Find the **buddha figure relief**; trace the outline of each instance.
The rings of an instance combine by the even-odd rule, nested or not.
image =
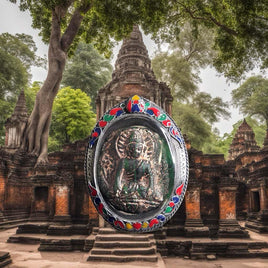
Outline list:
[[[115,208],[125,213],[129,213],[134,214],[146,212],[158,207],[163,201],[168,192],[170,180],[169,171],[172,167],[170,152],[166,142],[159,134],[143,126],[132,126],[132,127],[113,131],[105,140],[102,147],[102,153],[99,159],[99,167],[100,189],[107,202]]]

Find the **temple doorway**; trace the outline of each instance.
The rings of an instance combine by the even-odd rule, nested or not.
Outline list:
[[[252,211],[255,212],[259,212],[260,210],[260,198],[259,191],[256,191],[252,192],[252,198],[253,202]]]
[[[48,210],[47,203],[48,205],[48,187],[36,187],[34,192],[35,202],[34,209],[35,207],[35,212],[47,212]]]

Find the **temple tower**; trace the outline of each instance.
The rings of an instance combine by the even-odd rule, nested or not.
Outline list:
[[[12,149],[18,149],[21,143],[22,134],[26,125],[28,118],[28,114],[27,110],[25,97],[24,92],[24,90],[22,90],[19,96],[13,113],[11,117],[7,119],[6,124],[5,122],[6,134],[5,145],[6,147]]]
[[[112,81],[102,88],[100,89],[96,100],[97,114],[97,120],[109,109],[131,96],[136,94],[146,98],[154,102],[171,114],[171,104],[173,99],[170,90],[166,84],[161,82],[159,83],[156,79],[152,69],[151,68],[151,62],[146,48],[143,41],[141,33],[138,26],[134,26],[129,38],[124,40],[115,64],[115,69],[112,75]]]
[[[244,118],[244,122],[240,125],[230,146],[228,160],[233,160],[238,156],[246,152],[258,152],[260,148],[257,144],[255,140],[255,135],[252,129],[248,124]]]

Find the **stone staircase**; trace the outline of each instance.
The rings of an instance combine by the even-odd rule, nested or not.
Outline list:
[[[12,262],[9,252],[4,252],[0,251],[0,268],[3,267],[4,267],[12,263]]]
[[[87,261],[103,261],[110,262],[108,261],[122,262],[141,261],[154,262],[158,262],[158,257],[156,247],[156,242],[154,238],[153,234],[135,234],[121,233],[113,229],[109,228],[100,228],[98,234],[96,235],[92,250],[90,252]]]

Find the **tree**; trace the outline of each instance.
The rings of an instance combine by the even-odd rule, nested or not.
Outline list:
[[[216,53],[213,59],[213,64],[219,72],[223,73],[230,79],[234,81],[238,81],[244,73],[256,67],[267,68],[268,64],[268,27],[267,23],[268,19],[268,6],[266,0],[254,1],[256,0],[238,1],[233,0],[223,1],[217,0],[213,1],[195,0],[182,0],[178,1],[166,1],[166,14],[162,19],[150,24],[148,31],[155,31],[154,38],[164,40],[171,42],[178,39],[180,31],[186,21],[190,21],[195,26],[198,33],[198,26],[202,25],[216,33],[213,42]],[[160,31],[154,30],[160,27]]]
[[[268,129],[268,79],[264,78],[261,76],[254,76],[249,78],[238,88],[232,91],[233,102],[236,107],[239,107],[240,111],[245,115],[249,115],[251,116],[255,115],[259,115],[265,122]]]
[[[32,36],[24,34],[18,34],[12,35],[8,33],[2,33],[0,36],[0,58],[1,62],[0,69],[0,96],[2,100],[7,97],[16,97],[22,88],[28,83],[31,76],[29,70],[31,66],[43,66],[44,60],[35,54],[37,49],[35,44],[32,38]]]
[[[70,87],[65,87],[60,90],[57,95],[54,102],[53,107],[52,119],[51,132],[51,137],[55,139],[60,144],[68,143],[80,139],[87,137],[90,133],[96,122],[96,115],[92,111],[91,104],[91,98],[79,89],[73,89]]]
[[[26,104],[28,112],[30,114],[33,109],[35,100],[37,92],[39,91],[42,85],[43,84],[39,81],[34,81],[31,86],[26,87],[24,91],[25,94]]]
[[[227,119],[230,117],[230,113],[228,110],[229,105],[225,102],[219,97],[212,98],[210,94],[203,92],[198,92],[200,93],[196,93],[192,98],[191,105],[197,109],[197,113],[201,115],[205,121],[211,124],[212,124],[218,121],[220,117]]]
[[[10,117],[13,111],[18,95],[22,88],[26,88],[28,83],[31,76],[29,70],[31,66],[43,66],[44,60],[35,54],[37,48],[31,36],[23,34],[18,34],[12,35],[8,33],[2,33],[0,36],[0,105],[0,111],[5,111],[0,114],[0,144],[4,145],[5,134],[5,130],[4,125],[8,117]]]
[[[212,133],[211,132],[211,126],[207,123],[205,121],[198,113],[193,107],[187,104],[177,103],[179,102],[173,102],[173,113],[172,115],[176,123],[181,129],[182,133],[187,135],[187,136],[191,142],[192,146],[197,149],[202,150],[202,146],[207,142],[209,141]]]
[[[175,98],[180,101],[187,101],[190,97],[198,92],[198,84],[200,81],[199,72],[200,68],[203,68],[212,63],[211,59],[214,53],[212,46],[213,34],[203,27],[198,27],[199,31],[197,35],[194,26],[187,22],[181,29],[177,40],[169,44],[167,52],[158,52],[152,60],[152,66],[156,76],[159,80],[167,83],[170,87]]]
[[[95,101],[97,94],[98,90],[103,86],[111,79],[112,67],[109,61],[102,56],[96,51],[92,45],[80,42],[78,45],[74,55],[67,63],[63,76],[62,84],[65,86],[70,86],[73,88],[80,88],[84,92],[91,98],[92,102],[93,109],[95,110]]]
[[[46,1],[26,0],[9,0],[13,3],[19,2],[20,10],[29,10],[33,20],[32,26],[39,29],[44,41],[49,43],[48,58],[48,72],[47,77],[37,95],[34,107],[27,124],[23,139],[22,148],[31,153],[38,156],[37,163],[38,164],[48,161],[47,156],[48,137],[51,118],[52,105],[59,88],[66,62],[67,55],[72,54],[79,41],[83,39],[88,43],[93,43],[99,50],[104,51],[112,46],[111,36],[116,40],[120,40],[131,32],[133,24],[139,24],[140,21],[145,27],[150,24],[150,21],[157,21],[161,19],[166,12],[166,1],[153,0],[147,1],[142,0],[132,1],[127,0],[117,1],[108,0],[106,1],[98,0],[94,1],[86,0],[50,0]]]

